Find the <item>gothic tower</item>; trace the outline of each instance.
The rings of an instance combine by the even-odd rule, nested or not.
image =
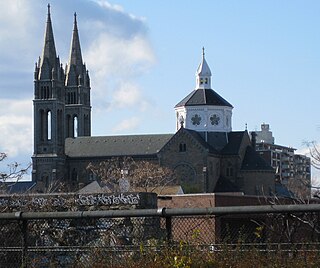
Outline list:
[[[90,79],[85,64],[83,64],[80,44],[78,31],[76,14],[74,14],[74,25],[71,43],[69,62],[66,71],[65,89],[66,91],[66,100],[65,113],[66,127],[65,131],[66,137],[89,136],[91,135],[91,116],[90,93]]]
[[[44,38],[44,45],[42,55],[35,67],[34,78],[34,98],[33,102],[34,112],[34,152],[32,158],[33,165],[32,176],[32,180],[37,183],[38,189],[47,189],[56,180],[68,180],[68,172],[66,168],[65,143],[66,137],[86,136],[90,136],[91,128],[90,84],[89,76],[85,66],[82,62],[81,52],[76,19],[75,15],[69,63],[66,75],[58,57],[57,57],[52,26],[50,10],[50,5],[48,5],[48,10],[46,26]]]
[[[33,165],[32,176],[32,180],[38,183],[44,187],[48,187],[52,181],[63,177],[63,168],[65,163],[64,148],[64,127],[63,120],[65,112],[65,108],[64,73],[63,69],[60,65],[60,61],[56,54],[55,44],[52,27],[50,11],[50,5],[48,5],[48,10],[46,26],[44,38],[44,45],[42,55],[35,67],[34,78],[34,98],[33,102],[34,112],[34,151],[32,159]]]

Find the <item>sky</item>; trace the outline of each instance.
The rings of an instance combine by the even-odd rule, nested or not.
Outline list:
[[[51,0],[51,13],[56,49],[62,63],[66,65],[68,61],[73,23],[73,13],[77,13],[78,26],[83,58],[90,73],[92,101],[92,136],[99,136],[125,134],[160,133],[175,133],[175,117],[174,106],[195,88],[195,73],[201,59],[202,47],[204,47],[207,62],[211,68],[213,89],[233,105],[233,130],[244,130],[247,124],[248,131],[259,130],[262,123],[269,123],[277,144],[296,148],[298,153],[306,152],[304,141],[320,141],[320,124],[318,114],[320,95],[320,1],[314,0],[259,0],[228,0],[224,1],[212,0],[153,0]],[[24,165],[31,161],[33,150],[33,75],[35,63],[42,52],[48,0],[0,0],[0,151],[8,154],[8,162],[16,161]]]

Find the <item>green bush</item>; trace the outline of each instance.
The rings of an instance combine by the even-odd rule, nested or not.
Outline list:
[[[226,267],[247,268],[270,267],[274,268],[281,267],[320,267],[320,258],[319,249],[314,246],[314,248],[300,248],[299,250],[293,245],[285,250],[278,251],[267,246],[263,249],[254,246],[246,247],[241,243],[233,245],[224,244],[214,247],[195,246],[181,241],[179,244],[171,245],[160,244],[146,247],[140,245],[140,249],[135,251],[128,251],[120,255],[119,251],[115,250],[111,255],[111,251],[105,252],[101,249],[91,253],[90,258],[85,260],[85,266],[82,266],[80,262],[77,267],[91,267],[95,268],[110,267],[119,267],[164,268],[168,267],[179,268]]]

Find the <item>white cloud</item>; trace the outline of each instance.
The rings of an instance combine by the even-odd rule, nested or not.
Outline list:
[[[114,92],[113,99],[114,100],[113,105],[114,105],[116,109],[123,108],[128,108],[136,106],[136,108],[140,110],[141,111],[145,111],[148,106],[148,102],[144,99],[143,94],[141,90],[136,84],[127,82],[123,82],[119,87],[118,90]]]
[[[113,10],[119,12],[124,13],[124,10],[122,6],[116,4],[112,4],[107,1],[103,0],[96,0],[95,2],[97,3],[102,7]]]
[[[32,104],[30,100],[0,100],[0,131],[1,135],[0,144],[0,151],[7,153],[10,158],[25,154],[29,154],[32,149]]]
[[[1,39],[0,48],[1,52],[0,57],[2,60],[0,65],[2,70],[6,67],[6,69],[13,66],[13,64],[18,64],[15,66],[16,70],[26,70],[25,65],[20,63],[26,62],[26,59],[31,56],[35,48],[33,40],[38,40],[39,37],[35,37],[32,33],[40,26],[36,23],[39,18],[32,15],[33,13],[38,11],[39,6],[32,0],[18,0],[16,1],[0,1],[0,33]],[[16,62],[19,61],[20,65]],[[10,68],[11,71],[14,68]]]
[[[143,36],[134,36],[130,39],[123,39],[101,31],[100,35],[95,39],[87,50],[84,57],[90,69],[90,73],[92,77],[92,82],[95,86],[95,93],[105,94],[105,91],[109,84],[109,80],[116,81],[130,79],[147,71],[151,67],[155,60],[150,44]]]
[[[133,110],[144,110],[150,105],[147,95],[136,81],[137,77],[148,71],[155,61],[155,57],[150,44],[144,36],[140,35],[134,36],[128,39],[115,36],[105,32],[101,32],[97,39],[93,41],[86,53],[85,58],[90,70],[93,93],[92,99],[95,109],[103,109],[99,112],[106,112],[111,109],[127,108]]]
[[[307,147],[302,147],[304,148],[299,148],[295,153],[295,154],[299,154],[303,155],[310,156],[310,149]]]
[[[0,32],[3,40],[22,39],[26,38],[28,34],[27,29],[25,26],[29,24],[33,20],[30,20],[30,5],[28,5],[26,1],[19,0],[21,1],[0,1],[0,24],[1,22]]]
[[[120,133],[127,130],[131,130],[137,127],[141,122],[140,118],[136,117],[131,117],[131,118],[123,120],[112,129],[113,132],[116,133],[120,132]]]
[[[110,10],[122,13],[129,16],[131,19],[144,21],[146,19],[143,17],[138,17],[130,13],[126,13],[122,6],[121,6],[117,4],[112,4],[109,2],[105,0],[93,0],[97,3],[102,7]]]

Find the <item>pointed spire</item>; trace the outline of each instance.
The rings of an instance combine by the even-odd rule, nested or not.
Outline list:
[[[48,4],[48,9],[46,27],[44,38],[44,45],[41,59],[40,68],[40,79],[49,79],[51,70],[56,67],[56,62],[57,58],[56,55],[56,51],[53,32],[52,27],[51,17],[50,10],[50,4]]]
[[[205,50],[203,46],[202,51],[202,59],[201,63],[200,63],[196,73],[196,88],[199,89],[211,89],[211,75],[212,75],[209,67],[205,59]]]
[[[72,36],[70,52],[69,61],[66,80],[66,85],[77,85],[77,79],[79,75],[82,75],[83,69],[83,65],[81,49],[78,31],[77,22],[77,15],[78,14],[74,13],[74,21],[73,32]]]

